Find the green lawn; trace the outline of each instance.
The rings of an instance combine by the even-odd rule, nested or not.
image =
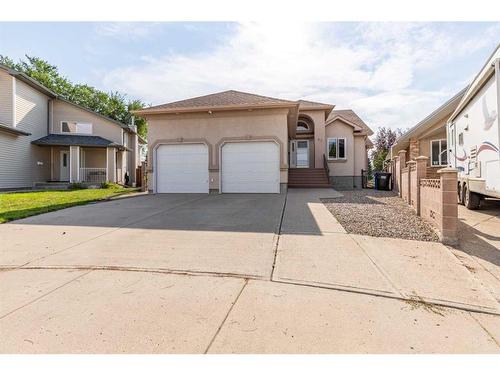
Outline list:
[[[112,185],[105,189],[83,189],[59,191],[24,192],[14,193],[0,193],[0,223],[57,210],[73,206],[85,204],[138,190],[134,188],[124,188],[118,185]]]

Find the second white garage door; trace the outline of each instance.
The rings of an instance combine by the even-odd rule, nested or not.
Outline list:
[[[221,168],[221,174],[222,192],[227,193],[279,193],[280,189],[280,169],[279,146],[273,142],[244,142],[240,143],[227,143],[222,148],[221,157],[222,161]]]
[[[208,149],[206,145],[202,144],[184,144],[182,145],[160,145],[156,151],[157,173],[157,182],[156,187],[157,193],[209,193],[208,156]]]

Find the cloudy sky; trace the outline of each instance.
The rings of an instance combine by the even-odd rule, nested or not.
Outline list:
[[[152,104],[158,104],[230,89],[289,99],[302,98],[335,104],[338,109],[349,108],[356,110],[373,129],[382,126],[406,128],[412,126],[434,109],[468,84],[500,41],[500,23],[336,23],[283,24],[237,23],[0,23],[0,53],[17,60],[26,54],[41,57],[58,66],[61,73],[75,82],[87,83],[104,90],[117,90]]]

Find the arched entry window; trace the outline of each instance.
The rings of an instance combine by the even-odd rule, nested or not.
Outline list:
[[[297,124],[297,131],[310,131],[309,126],[305,121],[299,120]]]
[[[308,132],[313,132],[313,123],[311,119],[307,117],[303,116],[299,116],[297,123],[297,127],[296,128],[297,132],[305,133]]]

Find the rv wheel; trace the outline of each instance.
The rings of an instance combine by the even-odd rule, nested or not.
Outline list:
[[[465,195],[464,203],[467,208],[473,210],[479,208],[480,202],[480,196],[476,193],[470,191],[466,186],[463,187],[464,191],[464,197]]]
[[[463,187],[461,183],[458,183],[457,190],[457,203],[463,205],[464,203]]]

